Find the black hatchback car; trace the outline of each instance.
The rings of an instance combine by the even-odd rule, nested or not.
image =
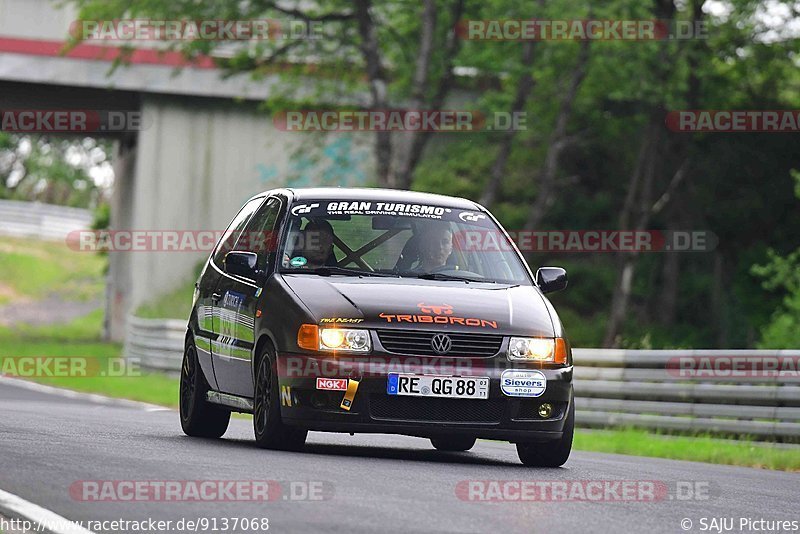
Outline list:
[[[225,434],[232,411],[252,414],[257,445],[293,451],[303,447],[308,431],[394,433],[429,438],[436,449],[465,452],[480,438],[511,441],[525,466],[560,466],[567,460],[571,449],[574,421],[571,348],[555,310],[543,294],[567,287],[565,270],[544,266],[533,276],[512,240],[488,211],[472,201],[438,195],[379,189],[310,188],[269,190],[250,199],[234,218],[205,265],[197,284],[186,338],[180,389],[180,418],[185,434],[216,438]]]

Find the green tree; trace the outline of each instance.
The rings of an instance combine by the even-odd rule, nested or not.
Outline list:
[[[92,171],[108,163],[109,143],[90,138],[80,139],[11,135],[0,136],[0,197],[12,199],[33,201],[78,207],[95,207],[107,190],[97,184],[91,175]]]
[[[190,59],[202,54],[212,56],[229,75],[245,73],[257,78],[278,72],[283,82],[271,100],[273,109],[288,99],[295,105],[304,101],[319,105],[355,106],[366,96],[369,110],[385,110],[393,108],[441,109],[455,84],[455,67],[461,44],[455,28],[465,14],[466,0],[424,0],[420,3],[329,0],[290,4],[270,0],[197,2],[193,0],[70,0],[79,6],[81,20],[110,20],[124,18],[144,18],[162,20],[250,20],[261,19],[301,21],[322,28],[324,35],[318,39],[276,39],[243,44],[205,40],[196,40],[167,43],[171,49],[179,49]],[[375,133],[374,151],[378,184],[407,189],[431,135],[425,132],[409,132],[399,135],[380,131]]]
[[[562,254],[543,250],[528,255],[531,265],[562,264],[571,270],[571,290],[553,296],[575,340],[581,345],[662,346],[752,346],[783,296],[754,284],[750,266],[763,260],[769,247],[784,253],[795,249],[800,218],[787,171],[799,166],[796,134],[675,133],[664,126],[666,112],[684,109],[800,109],[800,40],[786,31],[790,24],[774,24],[776,11],[797,18],[793,0],[731,0],[722,4],[699,0],[638,0],[523,2],[508,0],[425,0],[419,3],[328,0],[316,2],[153,0],[73,0],[85,19],[146,18],[175,19],[299,19],[324,25],[325,39],[248,43],[192,42],[170,43],[189,57],[210,53],[228,75],[281,76],[280,89],[265,106],[270,110],[292,107],[440,108],[452,103],[487,113],[521,110],[527,114],[526,131],[459,134],[377,133],[373,143],[379,184],[465,196],[486,202],[508,229],[709,230],[719,238],[714,251],[677,254]],[[707,36],[693,40],[568,42],[462,41],[452,27],[458,19],[662,19],[707,25]]]
[[[773,315],[770,321],[762,328],[759,346],[763,348],[800,348],[800,248],[783,257],[770,248],[768,252],[768,263],[761,265],[755,265],[752,269],[753,274],[764,279],[763,285],[765,289],[772,291],[780,291],[784,294],[782,305]],[[792,170],[792,175],[795,181],[795,194],[800,200],[800,172]]]

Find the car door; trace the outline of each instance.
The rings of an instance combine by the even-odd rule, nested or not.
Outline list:
[[[214,372],[214,389],[219,389],[216,379],[216,366],[215,357],[227,351],[222,335],[217,306],[220,296],[216,291],[224,272],[224,267],[223,263],[225,254],[233,249],[246,224],[255,211],[264,201],[264,197],[260,196],[247,202],[237,214],[232,221],[217,244],[202,275],[197,287],[198,291],[198,300],[196,305],[199,329],[198,338],[207,338],[198,343],[198,355],[202,354],[206,350]]]
[[[205,375],[213,389],[218,389],[213,364],[212,353],[219,349],[219,321],[214,318],[214,302],[217,296],[216,291],[222,272],[222,261],[226,252],[232,249],[245,225],[257,208],[264,200],[263,196],[248,201],[240,210],[229,225],[216,245],[195,286],[196,292],[195,308],[197,320],[197,329],[195,333],[195,342],[199,359]]]
[[[213,315],[218,322],[219,332],[218,342],[214,346],[213,358],[218,387],[220,391],[243,396],[253,396],[252,367],[252,354],[255,342],[255,320],[256,306],[262,291],[264,280],[263,275],[270,271],[268,264],[274,250],[273,234],[283,203],[277,196],[268,198],[258,209],[248,222],[232,250],[256,253],[258,257],[256,270],[260,273],[252,279],[230,274],[225,270],[223,257],[223,268],[215,293],[216,300]]]

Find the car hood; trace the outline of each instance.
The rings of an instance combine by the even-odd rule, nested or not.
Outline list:
[[[535,287],[497,284],[433,281],[399,278],[365,278],[285,274],[284,279],[288,286],[311,312],[313,320],[319,323],[351,324],[373,328],[395,328],[552,337],[554,333],[553,323],[542,296]]]

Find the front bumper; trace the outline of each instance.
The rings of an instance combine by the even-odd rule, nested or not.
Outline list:
[[[512,441],[546,441],[560,438],[572,398],[572,367],[550,368],[507,361],[505,357],[449,359],[375,356],[356,358],[321,357],[293,354],[279,354],[278,362],[282,418],[286,424],[319,431],[402,434],[429,438],[447,435],[461,435]],[[490,379],[489,398],[480,400],[387,395],[387,377],[390,372],[455,376],[484,376]],[[547,379],[546,391],[539,397],[509,397],[500,390],[500,375],[507,369],[539,369]],[[345,391],[317,389],[317,377],[358,379],[359,385],[351,408],[348,412],[340,407]],[[545,402],[553,405],[553,414],[545,420],[538,413],[538,407]]]

